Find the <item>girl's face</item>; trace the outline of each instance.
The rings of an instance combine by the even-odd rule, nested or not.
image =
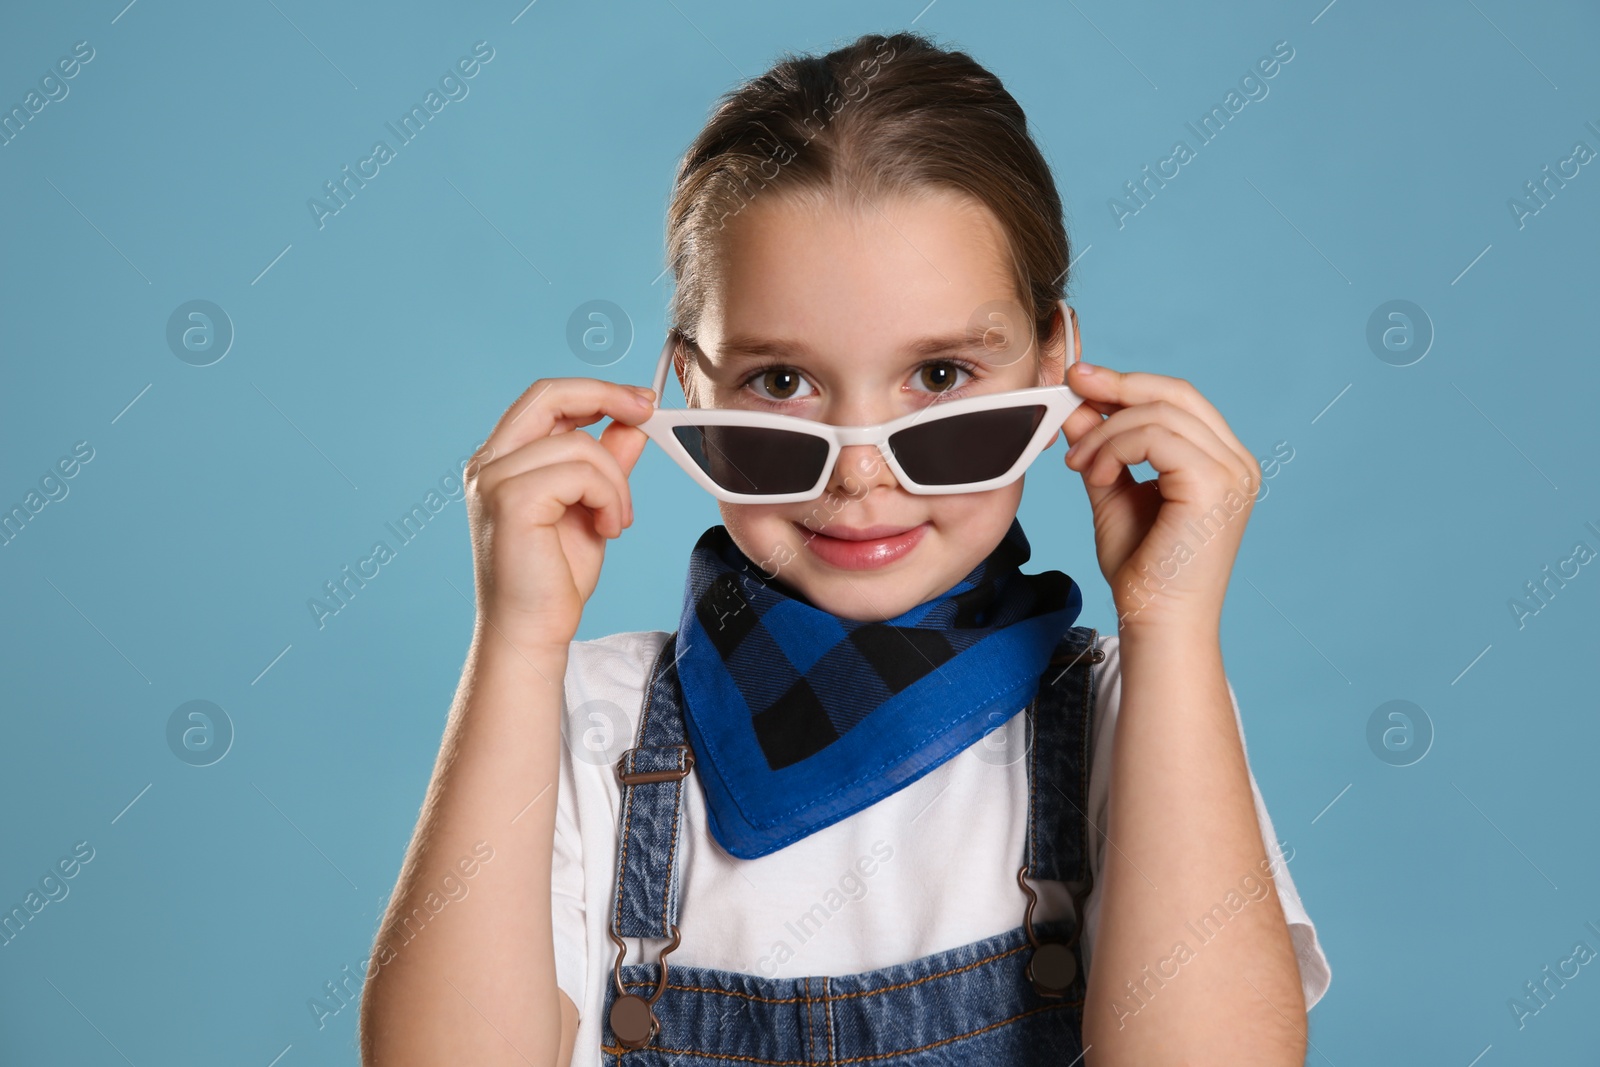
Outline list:
[[[789,414],[838,425],[876,424],[944,400],[1062,382],[1065,366],[1064,333],[1056,323],[1048,349],[1040,351],[1011,276],[1003,230],[985,205],[955,192],[934,191],[913,197],[892,197],[858,208],[833,200],[804,203],[769,193],[727,220],[708,280],[697,340],[700,356],[683,347],[677,365],[687,398],[694,406],[754,409]],[[917,495],[902,489],[874,446],[843,447],[824,495],[811,501],[775,504],[719,504],[725,525],[737,546],[753,561],[821,609],[860,621],[890,619],[952,588],[994,548],[1013,521],[1022,494],[1022,479],[1002,488],[965,494]]]

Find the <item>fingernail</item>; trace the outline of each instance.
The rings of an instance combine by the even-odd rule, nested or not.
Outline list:
[[[1098,369],[1096,365],[1084,362],[1080,360],[1075,364],[1081,374],[1088,375],[1092,374]]]
[[[634,387],[634,398],[640,405],[648,407],[653,404],[654,390],[641,387]]]

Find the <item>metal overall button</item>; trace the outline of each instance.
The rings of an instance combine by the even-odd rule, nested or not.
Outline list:
[[[620,974],[626,943],[608,926],[608,934],[619,949],[613,968],[613,978],[617,993],[609,1013],[609,1023],[618,1043],[627,1049],[639,1049],[649,1044],[659,1032],[660,1021],[653,1012],[653,1006],[665,990],[667,979],[666,955],[678,946],[680,939],[678,926],[673,924],[671,944],[662,950],[657,959],[660,969],[657,986],[648,999],[625,991]]]
[[[1037,897],[1025,878],[1027,867],[1023,866],[1018,873],[1018,883],[1029,898],[1024,917],[1024,927],[1032,948],[1025,974],[1041,996],[1055,998],[1064,996],[1077,976],[1077,958],[1073,947],[1077,941],[1081,922],[1081,907],[1077,908],[1080,919],[1070,939],[1066,942],[1056,941],[1040,942],[1033,929],[1032,916]]]

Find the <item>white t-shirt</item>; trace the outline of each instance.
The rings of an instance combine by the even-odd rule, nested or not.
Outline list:
[[[780,850],[749,861],[729,856],[709,834],[703,792],[696,786],[685,788],[680,834],[680,944],[667,958],[668,965],[699,966],[779,978],[848,974],[898,964],[1008,931],[1022,924],[1027,899],[1017,883],[1028,823],[1027,760],[1003,761],[1008,750],[982,749],[982,740],[893,794]],[[606,933],[611,918],[621,786],[615,776],[615,758],[634,741],[645,685],[667,631],[635,631],[571,643],[567,672],[552,876],[554,944],[558,983],[579,1009],[572,1067],[599,1065],[606,991],[617,949]],[[1298,895],[1252,772],[1251,784],[1264,844],[1296,952],[1306,1005],[1315,1005],[1330,985],[1331,973],[1313,925]],[[1121,692],[1119,637],[1112,633],[1099,639],[1107,658],[1091,667],[1096,673],[1088,815],[1104,831],[1113,739]],[[1085,905],[1084,962],[1088,963],[1098,922],[1105,839],[1102,831],[1089,855],[1095,883]],[[1072,915],[1068,885],[1039,879],[1034,923]],[[624,964],[654,961],[667,940],[628,938]]]

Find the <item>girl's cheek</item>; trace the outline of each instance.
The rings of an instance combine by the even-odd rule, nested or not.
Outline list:
[[[719,502],[724,524],[735,544],[768,579],[774,577],[796,558],[801,548],[797,543],[801,535],[795,529],[795,523],[803,521],[804,517],[790,518],[776,505],[742,504]]]
[[[750,559],[759,560],[770,554],[776,542],[789,540],[792,536],[791,519],[776,505],[718,502],[724,524],[737,545]]]

